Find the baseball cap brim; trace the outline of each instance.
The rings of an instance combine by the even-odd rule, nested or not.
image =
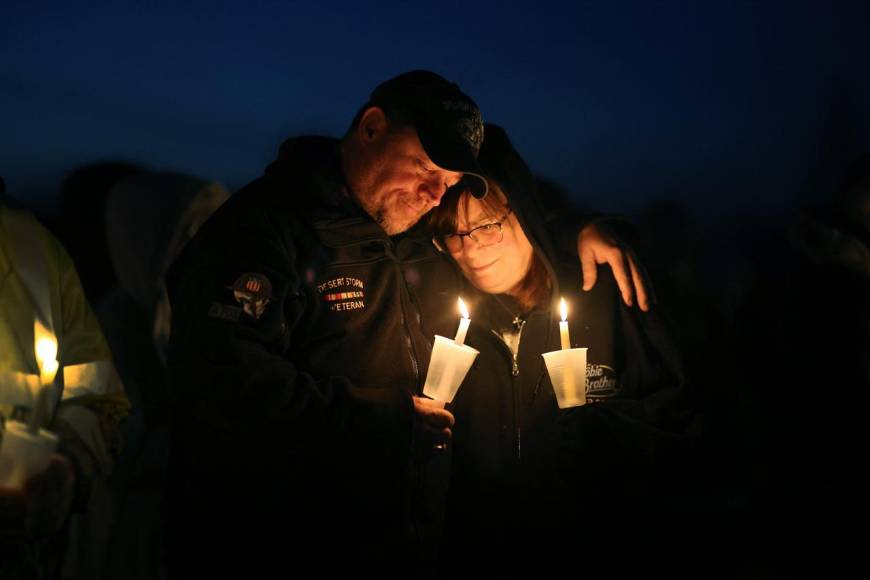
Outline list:
[[[463,173],[464,177],[456,187],[460,186],[467,187],[474,197],[481,199],[486,196],[488,189],[487,181],[483,176],[483,171],[477,160],[476,154],[470,143],[460,136],[445,132],[432,124],[421,119],[416,124],[419,139],[425,151],[433,163],[443,169]]]

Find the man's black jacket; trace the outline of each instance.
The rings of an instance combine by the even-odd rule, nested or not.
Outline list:
[[[169,363],[174,395],[170,487],[170,571],[231,566],[271,569],[303,560],[326,569],[417,563],[421,543],[431,547],[426,521],[435,515],[420,500],[438,495],[413,459],[415,427],[411,396],[422,387],[431,348],[431,333],[423,333],[417,302],[422,270],[439,261],[427,241],[409,235],[398,241],[391,238],[352,201],[341,176],[337,142],[323,137],[288,140],[266,174],[240,191],[207,222],[173,267],[168,281],[174,318]],[[439,300],[448,293],[429,285],[422,300]]]

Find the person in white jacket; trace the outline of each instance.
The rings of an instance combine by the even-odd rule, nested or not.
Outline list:
[[[0,203],[0,417],[4,423],[12,419],[28,421],[36,407],[40,368],[34,346],[37,331],[56,341],[59,369],[46,401],[43,426],[58,435],[58,449],[46,470],[30,478],[22,487],[0,484],[0,578],[44,577],[56,574],[64,553],[74,554],[86,538],[84,521],[90,504],[110,470],[121,446],[118,425],[130,408],[101,329],[84,295],[75,267],[65,250],[33,216]]]

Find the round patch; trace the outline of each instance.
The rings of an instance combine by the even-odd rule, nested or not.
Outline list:
[[[231,287],[235,300],[242,305],[244,312],[256,320],[261,317],[272,298],[272,285],[268,278],[262,274],[256,273],[245,273],[238,278]]]

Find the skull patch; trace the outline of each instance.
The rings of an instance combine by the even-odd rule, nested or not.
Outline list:
[[[271,283],[267,277],[258,273],[245,273],[237,279],[231,287],[235,300],[242,305],[243,311],[256,320],[261,317],[272,298],[272,287]]]

